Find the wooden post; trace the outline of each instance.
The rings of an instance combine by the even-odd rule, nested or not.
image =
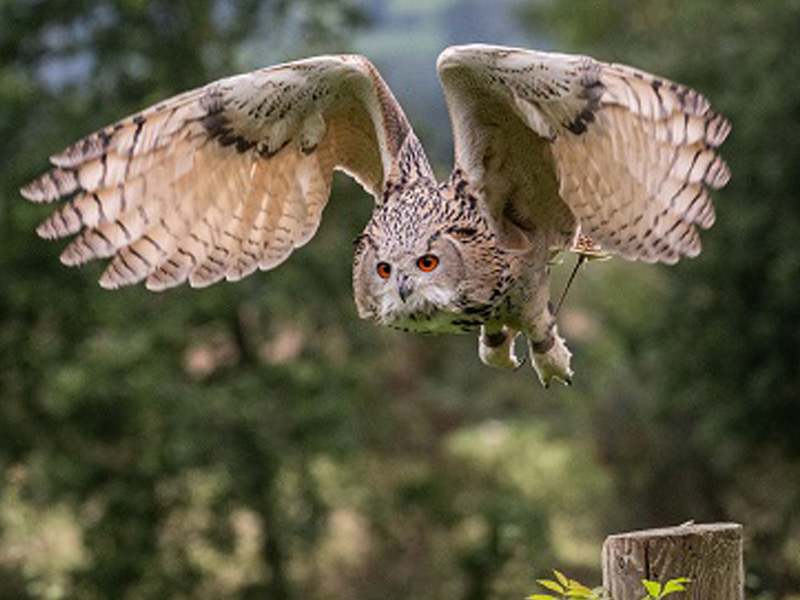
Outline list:
[[[669,528],[648,530],[609,536],[604,543],[602,552],[603,586],[610,592],[612,600],[641,600],[646,594],[641,582],[643,578],[664,583],[675,577],[688,577],[692,580],[685,593],[678,593],[668,598],[678,600],[744,600],[744,575],[741,525],[730,523],[717,523],[702,525],[689,524]]]

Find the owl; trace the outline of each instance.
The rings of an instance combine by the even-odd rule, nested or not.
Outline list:
[[[401,330],[432,333],[477,332],[480,359],[487,365],[510,370],[520,366],[514,341],[524,335],[530,360],[542,383],[571,382],[570,353],[558,332],[549,287],[549,265],[559,251],[594,252],[599,248],[628,260],[669,263],[700,253],[699,228],[709,228],[716,219],[708,191],[725,185],[731,174],[717,152],[731,125],[696,91],[637,69],[581,56],[475,44],[447,48],[436,63],[453,126],[455,165],[447,181],[438,182],[419,141],[389,88],[369,59],[355,55],[317,56],[223,79],[169,99],[96,132],[50,158],[53,168],[20,190],[32,202],[67,201],[36,229],[43,239],[77,235],[60,255],[66,266],[97,258],[111,257],[99,284],[111,289],[143,281],[149,290],[163,290],[185,283],[197,288],[276,267],[314,236],[329,197],[334,170],[353,176],[374,199],[374,213],[354,244],[353,287],[358,316]]]

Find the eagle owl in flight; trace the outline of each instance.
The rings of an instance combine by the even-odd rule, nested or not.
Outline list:
[[[554,379],[571,382],[570,354],[557,331],[549,291],[549,265],[555,253],[590,245],[630,260],[671,263],[700,252],[697,227],[708,228],[716,218],[708,193],[729,181],[729,169],[715,151],[730,132],[730,124],[696,91],[627,66],[600,62],[588,57],[483,45],[448,47],[439,57],[437,67],[449,109],[455,144],[455,166],[447,182],[438,182],[406,116],[371,61],[356,55],[318,56],[223,79],[172,98],[92,134],[51,158],[53,169],[20,190],[26,199],[39,203],[70,198],[36,230],[45,239],[79,234],[61,254],[62,263],[73,266],[94,258],[113,257],[99,281],[105,289],[143,282],[150,290],[163,290],[186,282],[196,288],[274,268],[314,236],[329,196],[333,171],[339,169],[354,177],[374,198],[374,212],[355,244],[353,285],[358,315],[400,329],[422,332],[479,332],[479,356],[486,365],[511,369],[520,366],[513,345],[519,334],[526,336],[531,360],[544,386]]]

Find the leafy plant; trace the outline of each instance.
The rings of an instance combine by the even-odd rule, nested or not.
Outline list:
[[[560,595],[556,596],[549,594],[536,594],[528,597],[528,600],[607,600],[608,596],[607,591],[602,588],[597,588],[591,589],[577,581],[573,579],[570,579],[558,570],[554,570],[555,580],[545,579],[541,579],[537,580],[538,583],[549,590],[555,592]]]
[[[559,595],[547,594],[536,594],[529,596],[527,600],[611,600],[607,590],[601,587],[591,589],[574,579],[570,579],[558,570],[554,570],[555,579],[542,579],[536,580],[540,585]],[[690,582],[690,578],[680,577],[669,580],[663,584],[659,582],[643,579],[642,583],[647,593],[641,600],[660,600],[673,593],[686,590],[686,585]]]
[[[691,579],[684,577],[678,577],[670,580],[663,584],[655,581],[641,580],[648,594],[641,600],[660,600],[670,594],[677,592],[686,590],[685,584],[689,583]]]

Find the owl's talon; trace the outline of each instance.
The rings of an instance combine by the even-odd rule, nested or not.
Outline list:
[[[554,342],[550,348],[544,353],[539,353],[534,351],[535,345],[529,340],[530,353],[532,364],[543,386],[548,389],[554,379],[568,386],[572,384],[573,372],[570,367],[570,363],[571,353],[566,346],[563,339],[554,332]]]
[[[498,332],[487,332],[486,328],[482,326],[479,338],[479,356],[482,362],[488,366],[506,370],[515,370],[521,367],[524,361],[520,360],[514,351],[514,342],[519,332],[504,326]]]

